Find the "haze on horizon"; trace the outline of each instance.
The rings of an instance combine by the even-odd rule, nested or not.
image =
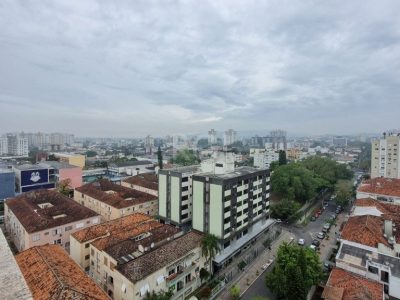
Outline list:
[[[0,3],[0,131],[52,131],[71,132],[81,136],[139,136],[148,134],[159,135],[177,133],[204,133],[212,127],[220,130],[232,128],[240,132],[259,132],[280,127],[290,132],[310,134],[335,133],[379,132],[398,127],[400,105],[400,1],[148,1],[21,1],[7,0]]]

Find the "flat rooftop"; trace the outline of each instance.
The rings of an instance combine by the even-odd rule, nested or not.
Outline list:
[[[63,162],[53,161],[46,161],[41,163],[44,165],[47,165],[55,169],[59,169],[76,168],[80,168],[80,167]]]
[[[38,164],[29,164],[19,165],[15,165],[14,168],[19,170],[22,171],[29,170],[44,169],[48,169],[49,167],[48,165],[40,163],[36,163]]]
[[[5,300],[12,300],[16,299],[21,300],[29,300],[33,299],[32,295],[29,289],[22,273],[10,249],[6,239],[2,231],[0,230],[0,272],[0,299]]]
[[[96,285],[94,281],[88,277],[85,273],[69,256],[59,245],[44,245],[31,248],[22,252],[16,256],[16,260],[35,299],[47,300],[54,299],[85,299],[108,300],[110,299],[100,287]]]
[[[112,167],[122,167],[137,166],[152,165],[154,164],[150,161],[146,160],[137,160],[139,161],[134,161],[118,162],[110,163],[109,166]]]
[[[97,216],[99,215],[91,210],[79,204],[75,201],[61,194],[56,191],[43,189],[24,193],[22,195],[6,200],[6,204],[28,233],[32,233],[79,221],[85,219]]]
[[[119,185],[115,184],[110,181],[106,179],[101,179],[101,180],[83,185],[83,186],[76,188],[76,190],[97,200],[116,208],[123,208],[151,201],[157,200],[157,197],[140,191],[135,190]]]
[[[170,168],[165,168],[159,171],[162,173],[166,171],[170,171],[180,173],[196,173],[201,171],[201,165],[193,165],[189,166],[174,166]]]
[[[231,172],[223,174],[205,173],[201,173],[195,175],[197,176],[201,176],[214,178],[225,179],[229,179],[242,176],[264,171],[267,171],[267,169],[261,169],[245,166],[236,168],[233,172]]]

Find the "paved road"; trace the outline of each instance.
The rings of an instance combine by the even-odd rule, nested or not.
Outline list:
[[[314,235],[321,231],[322,228],[329,216],[334,213],[336,209],[336,205],[334,201],[330,201],[329,205],[326,209],[316,221],[312,222],[303,227],[283,224],[281,222],[282,227],[291,232],[297,237],[297,239],[301,238],[305,239],[305,247],[311,245]],[[265,274],[273,269],[269,267],[252,285],[246,292],[241,299],[245,300],[249,300],[255,296],[265,296],[272,300],[278,299],[266,288],[265,284]],[[336,240],[334,237],[334,233],[335,228],[332,227],[330,235],[333,237],[329,241],[325,240],[321,246],[321,260],[323,261],[327,259],[330,253],[331,247],[335,244]],[[340,219],[344,216],[339,216]]]

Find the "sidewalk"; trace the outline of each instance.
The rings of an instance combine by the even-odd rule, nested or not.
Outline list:
[[[231,298],[229,290],[232,286],[236,284],[240,287],[241,297],[251,285],[258,277],[262,275],[264,271],[262,268],[262,266],[268,263],[270,259],[275,259],[277,251],[280,245],[284,242],[289,242],[296,237],[287,231],[283,229],[281,235],[276,240],[272,242],[271,246],[271,250],[266,250],[261,254],[246,267],[239,276],[230,282],[226,285],[224,291],[216,298],[226,300],[230,300]]]

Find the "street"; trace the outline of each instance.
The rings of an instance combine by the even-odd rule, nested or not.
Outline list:
[[[335,201],[330,201],[328,206],[324,212],[313,222],[310,221],[305,227],[299,226],[289,225],[281,223],[280,225],[286,230],[294,234],[297,240],[295,242],[300,238],[304,239],[305,243],[304,247],[309,247],[317,233],[321,231],[323,226],[330,217],[331,215],[335,213],[336,207]],[[265,277],[266,273],[272,270],[273,266],[272,264],[249,288],[240,299],[249,300],[256,296],[264,296],[271,300],[276,298],[267,288],[265,285]],[[332,248],[336,242],[335,232],[339,232],[340,225],[344,218],[344,214],[343,212],[337,217],[337,226],[332,226],[329,233],[330,237],[330,240],[325,239],[321,241],[320,250],[320,257],[322,262],[328,259]]]

